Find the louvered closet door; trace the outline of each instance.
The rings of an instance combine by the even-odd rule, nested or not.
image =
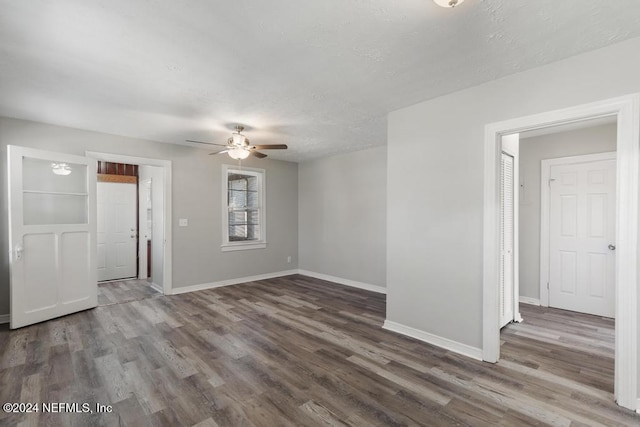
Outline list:
[[[513,275],[514,253],[514,157],[502,152],[501,169],[501,222],[500,227],[501,255],[500,278],[500,326],[503,327],[514,319],[513,307],[513,293],[514,279]]]

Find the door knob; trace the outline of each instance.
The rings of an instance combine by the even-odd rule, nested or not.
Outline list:
[[[616,246],[612,244],[609,244],[608,247],[608,249],[613,251],[614,250],[616,249]]]

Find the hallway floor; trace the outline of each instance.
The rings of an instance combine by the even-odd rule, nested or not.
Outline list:
[[[153,288],[148,280],[129,279],[125,279],[127,280],[103,282],[98,283],[98,305],[102,306],[114,304],[119,304],[133,301],[137,301],[162,295],[162,293]]]
[[[558,378],[552,382],[563,383],[565,379],[582,385],[595,388],[603,392],[612,394],[614,390],[614,319],[573,312],[552,308],[520,304],[520,309],[524,322],[508,324],[502,331],[501,359],[499,364],[509,366],[513,363],[530,367],[538,372],[545,372],[549,379]]]

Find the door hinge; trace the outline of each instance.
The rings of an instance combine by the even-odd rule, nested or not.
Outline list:
[[[555,181],[555,179],[551,178],[548,180],[548,186],[550,186],[552,181]]]
[[[549,282],[547,282],[547,289],[550,289]]]

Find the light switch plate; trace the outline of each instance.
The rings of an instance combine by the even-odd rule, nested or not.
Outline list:
[[[184,218],[180,218],[179,221],[179,225],[180,227],[184,227],[188,226],[188,219]]]

